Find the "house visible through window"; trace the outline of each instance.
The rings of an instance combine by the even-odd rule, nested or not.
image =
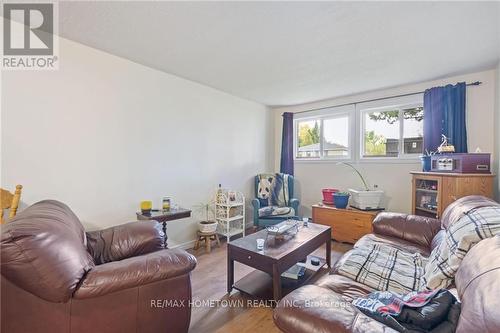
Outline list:
[[[420,104],[419,106],[393,107],[385,109],[369,110],[362,110],[361,113],[363,121],[362,133],[363,137],[362,144],[362,157],[368,158],[373,157],[398,157],[406,155],[421,154],[423,149],[423,108]]]
[[[356,159],[367,160],[379,158],[397,159],[402,158],[415,158],[423,153],[423,95],[415,95],[374,100],[361,103],[316,110],[301,114],[295,117],[294,124],[295,138],[294,142],[295,160],[342,160]]]
[[[344,159],[350,157],[350,150],[349,146],[350,138],[350,121],[352,114],[344,112],[330,112],[320,116],[303,119],[297,119],[295,122],[295,130],[296,134],[295,145],[295,155],[296,159]]]
[[[403,110],[403,135],[404,147],[403,154],[423,154],[423,115],[424,111],[422,105],[417,107],[409,108]]]
[[[323,152],[324,156],[329,158],[340,157],[347,157],[349,154],[348,146],[349,132],[349,119],[347,115],[323,120],[323,124],[324,128],[323,133]]]

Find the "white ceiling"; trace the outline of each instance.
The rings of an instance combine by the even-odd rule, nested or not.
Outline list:
[[[500,4],[496,2],[423,2],[419,3],[399,2],[61,2],[59,6],[60,32],[62,36],[157,69],[213,87],[229,93],[268,105],[291,105],[431,79],[494,67],[500,56],[499,24],[500,18]]]

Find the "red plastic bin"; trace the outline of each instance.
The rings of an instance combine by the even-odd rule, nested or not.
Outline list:
[[[335,192],[339,192],[339,190],[338,189],[326,188],[324,189],[322,189],[323,199],[324,202],[333,204],[333,195]]]

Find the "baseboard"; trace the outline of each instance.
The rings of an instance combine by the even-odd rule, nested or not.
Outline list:
[[[196,241],[197,240],[192,240],[187,242],[179,244],[178,244],[174,246],[169,246],[170,249],[174,249],[177,248],[185,250],[193,248]]]
[[[179,244],[172,246],[167,246],[171,249],[179,248],[184,250],[191,249],[193,248],[196,241],[196,239],[193,240]],[[253,231],[253,224],[247,224],[246,227],[246,234],[251,234]],[[222,236],[218,236],[222,239],[224,239],[226,238]]]

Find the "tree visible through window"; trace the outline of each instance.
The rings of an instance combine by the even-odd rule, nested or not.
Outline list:
[[[423,145],[423,107],[419,106],[404,109],[398,108],[382,111],[364,112],[364,148],[363,157],[398,157],[400,153],[407,154],[418,154],[422,153]],[[400,131],[401,125],[403,129],[402,136]],[[403,149],[399,146],[403,142]]]
[[[298,150],[297,157],[302,158],[312,158],[320,156],[320,120],[311,120],[307,121],[298,121]]]
[[[299,128],[299,147],[301,147],[313,144],[319,143],[320,137],[319,122],[314,120],[314,124],[312,128],[311,127],[311,123],[313,122],[306,122],[300,123]]]
[[[296,120],[296,158],[344,158],[349,156],[349,114],[338,114],[338,115],[326,117],[319,117],[316,119]]]

